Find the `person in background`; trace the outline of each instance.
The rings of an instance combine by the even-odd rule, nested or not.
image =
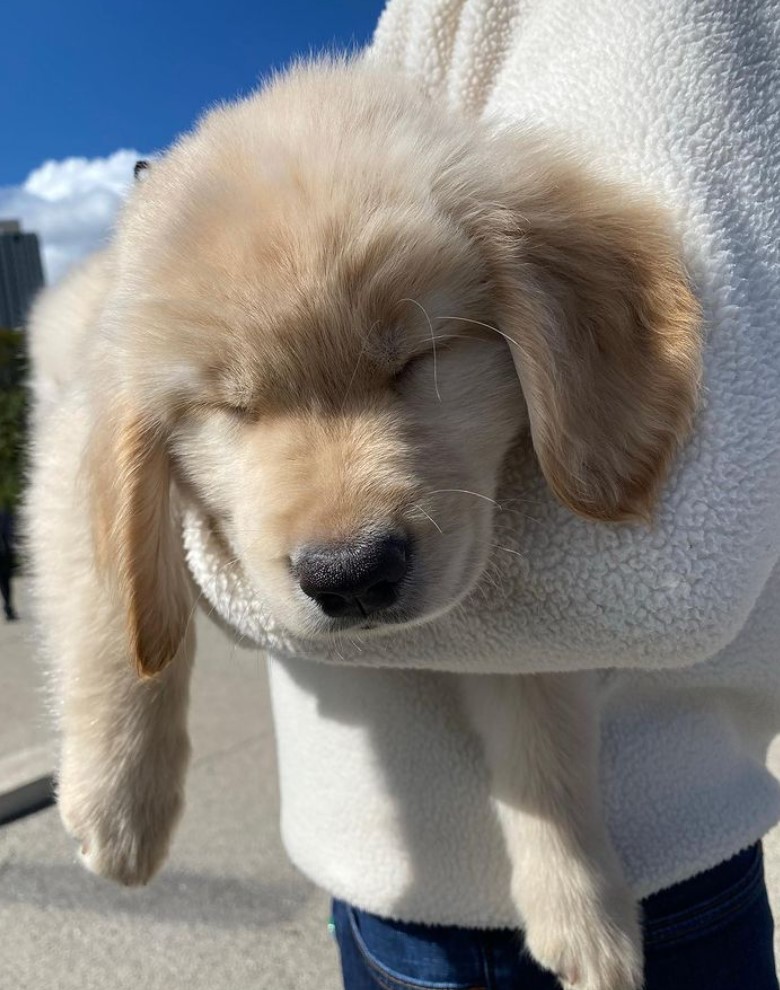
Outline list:
[[[9,508],[5,507],[0,510],[0,595],[2,595],[5,618],[8,622],[17,620],[18,616],[13,607],[12,600],[12,577],[15,566],[15,561],[13,527],[13,513]]]

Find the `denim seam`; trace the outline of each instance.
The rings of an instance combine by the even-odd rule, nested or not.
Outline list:
[[[697,935],[720,931],[742,911],[753,904],[762,894],[762,857],[757,855],[747,874],[722,894],[690,909],[671,915],[652,923],[650,928],[645,930],[644,937],[647,945],[671,946],[687,940]]]
[[[348,908],[349,921],[355,943],[364,961],[371,969],[374,977],[384,990],[396,990],[400,987],[410,990],[487,990],[487,988],[475,985],[454,984],[450,983],[409,981],[390,972],[372,956],[362,937],[355,920],[355,914],[353,908]]]

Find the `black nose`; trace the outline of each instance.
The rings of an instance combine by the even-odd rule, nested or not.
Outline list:
[[[325,614],[331,617],[354,617],[365,616],[392,605],[397,599],[401,581],[407,572],[409,564],[409,544],[402,535],[385,533],[369,535],[353,541],[336,544],[303,547],[296,556],[294,568],[303,592],[317,603]]]

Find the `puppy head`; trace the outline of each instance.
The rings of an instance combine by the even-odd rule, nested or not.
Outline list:
[[[698,374],[697,309],[661,220],[529,139],[490,135],[429,108],[393,76],[359,65],[305,66],[246,102],[214,113],[151,171],[126,211],[118,243],[118,276],[103,328],[104,377],[131,437],[144,437],[110,489],[122,507],[108,543],[123,564],[140,669],[159,670],[182,630],[170,566],[169,476],[203,507],[272,612],[294,632],[313,636],[386,629],[429,619],[453,606],[475,585],[489,556],[495,495],[507,451],[528,427],[542,468],[557,497],[581,515],[605,521],[645,517],[692,414]],[[151,535],[155,553],[128,550]],[[107,415],[100,429],[117,435],[115,416]]]

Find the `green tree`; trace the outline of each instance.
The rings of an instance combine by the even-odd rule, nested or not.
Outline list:
[[[20,498],[23,481],[27,402],[26,378],[27,372],[27,362],[24,332],[0,328],[0,508],[15,508]]]

